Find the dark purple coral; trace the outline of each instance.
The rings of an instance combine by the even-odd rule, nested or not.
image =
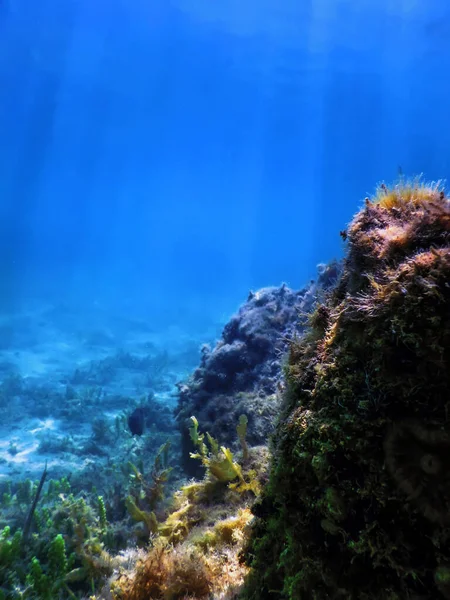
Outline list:
[[[241,413],[248,416],[248,442],[253,445],[266,443],[273,428],[275,418],[279,410],[279,391],[282,379],[282,368],[289,341],[296,334],[302,331],[301,317],[310,312],[319,294],[336,279],[339,269],[337,262],[330,265],[319,265],[319,279],[299,291],[293,291],[286,285],[265,288],[250,293],[247,300],[225,326],[221,338],[213,349],[203,345],[200,365],[188,381],[179,384],[178,420],[182,432],[185,448],[184,455],[188,457],[191,449],[188,431],[190,415],[196,415],[203,431],[207,431],[221,443],[231,447],[236,445],[236,426]],[[185,466],[188,472],[194,473],[195,463],[188,458]]]

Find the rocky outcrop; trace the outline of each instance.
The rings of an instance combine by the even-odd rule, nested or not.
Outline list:
[[[338,262],[327,265],[320,265],[318,279],[300,291],[293,291],[284,284],[280,287],[268,287],[250,293],[247,300],[225,326],[221,338],[214,348],[203,346],[201,362],[188,381],[179,384],[178,421],[182,433],[186,470],[193,474],[198,473],[196,463],[188,457],[192,449],[188,431],[190,415],[195,415],[203,431],[207,431],[222,444],[232,447],[236,445],[236,427],[240,415],[245,414],[248,419],[248,442],[253,445],[265,444],[272,430],[279,410],[283,376],[282,370],[289,341],[303,330],[306,313],[310,312],[317,298],[337,277],[339,269]]]
[[[252,510],[257,517],[246,556],[252,571],[244,596],[246,600],[274,597],[290,600],[337,598],[352,600],[389,600],[450,598],[450,207],[449,201],[437,186],[403,182],[390,190],[383,185],[355,218],[345,233],[348,247],[342,274],[328,299],[318,304],[305,336],[291,343],[287,370],[287,389],[273,443],[274,451],[271,478],[263,496]]]

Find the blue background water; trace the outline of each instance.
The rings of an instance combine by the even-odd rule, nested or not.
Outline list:
[[[448,113],[450,8],[445,0],[281,0],[39,0],[0,0],[0,219],[1,300],[9,308],[32,296],[83,302],[108,302],[119,307],[155,311],[162,315],[199,314],[199,318],[234,310],[251,288],[285,282],[297,288],[315,274],[315,265],[341,253],[340,231],[378,180],[395,178],[400,165],[404,174],[424,173],[427,178],[447,178],[450,166]]]

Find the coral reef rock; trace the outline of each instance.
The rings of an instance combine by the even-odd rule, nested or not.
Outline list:
[[[252,570],[243,598],[254,600],[270,597],[293,599],[406,600],[450,598],[450,203],[438,185],[402,182],[392,188],[381,185],[373,199],[368,199],[343,236],[349,242],[340,279],[325,301],[316,307],[306,334],[291,344],[287,372],[287,386],[274,439],[273,460],[269,484],[252,511],[257,517],[245,556]]]
[[[287,352],[288,340],[303,329],[300,323],[301,315],[310,311],[319,294],[337,279],[340,264],[334,262],[329,265],[319,265],[319,275],[317,281],[299,291],[293,291],[284,284],[280,287],[269,287],[250,293],[247,301],[225,326],[221,338],[214,348],[203,345],[201,363],[189,380],[179,385],[178,420],[182,434],[186,471],[193,475],[198,474],[198,466],[188,457],[193,448],[189,435],[190,417],[195,414],[203,428],[222,444],[235,447],[235,428],[241,414],[248,416],[248,440],[251,445],[265,444],[273,429],[275,418],[279,411],[283,361]]]

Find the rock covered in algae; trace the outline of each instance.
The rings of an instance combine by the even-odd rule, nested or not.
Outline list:
[[[316,282],[312,282],[302,290],[295,291],[286,286],[264,288],[250,293],[247,300],[225,326],[221,338],[213,348],[204,345],[200,364],[186,383],[179,384],[178,419],[182,435],[185,458],[193,449],[189,438],[190,416],[195,415],[204,428],[222,444],[235,447],[235,424],[242,413],[249,418],[248,440],[251,445],[265,444],[272,430],[280,404],[279,388],[282,377],[282,364],[288,348],[288,340],[299,331],[299,313],[306,313],[310,311],[318,294],[336,280],[339,269],[337,262],[319,266],[319,274]],[[188,459],[184,466],[194,476],[196,466]]]
[[[265,494],[253,509],[256,519],[245,559],[253,567],[244,597],[253,600],[271,597],[300,600],[338,598],[358,600],[450,599],[450,204],[440,186],[403,182],[390,189],[382,185],[372,200],[368,200],[343,235],[348,245],[342,273],[336,286],[311,316],[309,332],[291,345],[282,418],[276,432],[271,480]]]

